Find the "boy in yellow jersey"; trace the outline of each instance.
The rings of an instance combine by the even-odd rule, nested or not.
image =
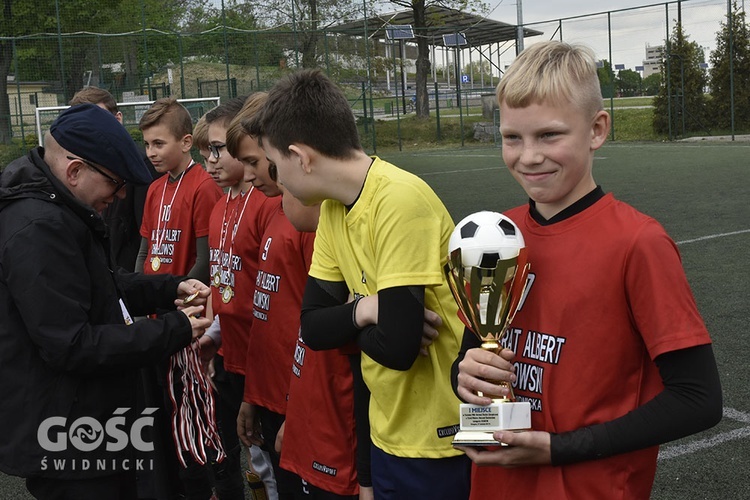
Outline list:
[[[372,442],[371,469],[375,497],[381,499],[400,498],[461,499],[468,498],[470,466],[465,456],[450,445],[457,428],[459,402],[450,387],[450,366],[458,350],[463,327],[457,317],[457,308],[441,269],[454,224],[446,209],[428,185],[415,176],[363,151],[353,115],[345,95],[319,70],[303,70],[280,80],[269,92],[260,127],[264,149],[269,159],[277,165],[279,183],[304,204],[322,203],[320,221],[301,314],[301,334],[306,345],[314,350],[338,348],[355,343],[362,349],[362,374],[371,394],[369,409]],[[440,334],[424,356],[419,356],[424,329],[434,326]]]

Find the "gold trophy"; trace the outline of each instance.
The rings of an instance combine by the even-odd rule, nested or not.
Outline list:
[[[459,308],[458,314],[463,323],[482,340],[481,348],[496,353],[502,349],[502,341],[523,297],[530,267],[523,238],[519,229],[510,219],[498,213],[483,211],[468,216],[458,223],[449,243],[449,256],[444,268],[448,283]],[[460,430],[453,438],[453,445],[464,446],[476,446],[499,445],[492,435],[495,430],[521,430],[531,428],[530,403],[516,401],[510,383],[498,382],[509,389],[508,397],[496,399],[488,406],[469,404],[460,404]]]

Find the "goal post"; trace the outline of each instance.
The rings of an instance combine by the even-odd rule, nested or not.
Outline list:
[[[62,111],[70,107],[69,105],[61,106],[39,107],[35,109],[35,126],[39,145],[43,147],[43,141],[44,135],[54,121]],[[133,127],[137,127],[142,115],[155,101],[137,101],[135,102],[123,102],[117,103],[118,109],[123,115],[123,125],[128,129]],[[194,123],[207,112],[220,104],[220,97],[191,98],[177,99],[189,112]]]

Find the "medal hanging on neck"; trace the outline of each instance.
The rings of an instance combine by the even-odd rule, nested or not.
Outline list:
[[[252,185],[248,192],[244,195],[244,199],[242,211],[234,219],[229,247],[226,272],[228,279],[231,274],[234,241],[240,224],[245,212],[246,207],[254,188]],[[235,294],[232,286],[227,282],[221,293],[222,302],[227,304],[231,301]],[[222,238],[220,242],[220,247],[223,251],[225,244],[226,238],[229,232],[229,223],[223,223]],[[217,281],[217,276],[214,276],[214,281]],[[232,214],[237,213],[236,208]],[[221,281],[219,275],[218,279],[219,283]],[[222,263],[222,269],[224,267]],[[231,280],[227,279],[228,282]]]
[[[156,245],[152,253],[154,254],[151,261],[151,268],[153,272],[158,272],[161,266],[161,259],[158,254],[161,253],[161,247],[165,238],[167,222],[171,217],[172,206],[174,202],[182,181],[186,173],[192,166],[194,162],[192,160],[187,168],[180,174],[178,182],[169,205],[164,205],[164,199],[167,187],[169,183],[169,177],[165,181],[164,187],[159,205],[160,208],[159,217],[157,221],[156,240]],[[162,221],[164,222],[164,228],[161,227]]]
[[[231,191],[229,191],[226,196],[224,209],[222,217],[222,224],[220,232],[220,237],[218,247],[218,256],[217,269],[211,278],[211,285],[219,289],[221,285],[221,277],[223,265],[222,261],[224,253],[224,248],[229,222],[227,219],[227,212],[231,197]],[[236,213],[237,208],[236,205],[230,217],[234,217]]]

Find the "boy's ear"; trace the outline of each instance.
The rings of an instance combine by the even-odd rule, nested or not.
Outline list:
[[[193,142],[193,138],[191,134],[186,134],[181,140],[181,148],[183,152],[183,153],[188,152],[189,152],[192,147]]]
[[[590,149],[593,151],[599,149],[605,142],[609,134],[611,125],[611,121],[609,113],[603,110],[599,110],[593,119],[592,124]]]
[[[312,155],[310,149],[302,145],[295,144],[291,144],[288,148],[293,157],[297,158],[300,164],[300,167],[307,173],[309,173],[311,169]]]

